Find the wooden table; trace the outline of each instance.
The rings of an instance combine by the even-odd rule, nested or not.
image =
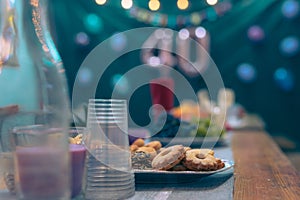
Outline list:
[[[219,199],[224,199],[245,200],[249,199],[254,200],[258,199],[271,200],[296,200],[300,199],[300,175],[268,134],[262,131],[235,131],[232,135],[231,147],[235,163],[234,176],[229,177],[221,184],[229,184],[234,181],[232,194],[227,196],[221,195]],[[220,192],[219,187],[209,187],[209,189],[203,193],[204,196],[196,198],[195,193],[198,190],[188,190],[189,185],[180,188],[175,186],[170,190],[160,189],[157,184],[156,190],[150,188],[143,190],[137,190],[136,195],[132,199],[137,199],[141,197],[145,197],[142,199],[150,199],[155,197],[156,199],[204,199],[211,194],[209,192]],[[198,184],[206,184],[204,180]]]
[[[264,132],[254,131],[242,131],[240,132],[235,132],[232,139],[232,147],[235,163],[234,180],[234,199],[237,200],[258,199],[271,200],[285,200],[283,199],[292,200],[300,199],[300,176],[287,157],[286,157],[268,134]]]

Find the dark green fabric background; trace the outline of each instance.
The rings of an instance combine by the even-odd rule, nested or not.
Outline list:
[[[282,39],[291,35],[300,37],[300,17],[290,20],[283,17],[281,11],[283,0],[234,0],[232,9],[223,16],[214,21],[205,21],[202,25],[211,33],[211,55],[220,71],[226,87],[231,87],[236,93],[236,100],[245,107],[248,111],[260,114],[266,122],[268,131],[273,134],[281,133],[300,139],[299,125],[300,119],[299,115],[300,109],[300,85],[299,81],[300,67],[300,55],[289,58],[280,55],[279,46]],[[52,0],[50,3],[54,36],[66,69],[71,94],[74,80],[78,69],[86,55],[99,43],[116,33],[138,27],[145,27],[151,25],[142,23],[128,16],[125,10],[121,8],[119,0],[111,0],[104,6],[97,6],[93,0]],[[108,84],[98,89],[97,97],[109,97],[112,88],[109,83],[112,75],[116,73],[123,73],[133,66],[141,64],[140,57],[140,52],[133,52],[117,60],[111,65],[123,67],[116,67],[108,73],[104,80]],[[150,100],[149,88],[145,86],[136,91],[129,108],[133,111],[133,118],[142,125],[147,123],[149,119],[147,117]],[[186,11],[181,11],[177,9],[175,0],[161,0],[161,8],[159,12],[167,14],[188,14],[188,12],[199,11],[207,7],[203,0],[190,0],[192,6]],[[295,79],[295,85],[292,91],[287,92],[282,90],[276,85],[273,77],[275,70],[281,66],[291,70]],[[242,82],[238,79],[236,71],[238,65],[244,62],[250,63],[256,68],[257,78],[255,82],[248,84]],[[90,33],[86,30],[83,21],[88,13],[96,13],[103,21],[103,30],[96,34]],[[262,44],[253,44],[247,37],[247,31],[250,26],[255,24],[259,25],[265,30],[266,38]],[[88,33],[91,41],[87,47],[78,46],[74,41],[74,37],[79,31]],[[196,90],[204,86],[203,81],[199,78],[190,79],[191,83]],[[134,3],[141,7],[147,8],[147,0],[135,0]]]

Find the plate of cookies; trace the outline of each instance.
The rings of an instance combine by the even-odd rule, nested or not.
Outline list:
[[[192,148],[181,145],[174,145],[164,148],[159,141],[152,141],[145,144],[144,140],[138,138],[130,147],[132,158],[132,167],[133,167],[137,183],[170,182],[178,183],[179,182],[190,182],[193,180],[210,175],[218,173],[231,169],[234,165],[233,161],[224,160],[216,157],[215,153],[212,149],[198,148]]]

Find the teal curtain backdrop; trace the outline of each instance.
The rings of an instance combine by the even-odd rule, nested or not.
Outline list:
[[[211,56],[220,70],[225,86],[233,89],[236,93],[236,100],[250,112],[254,112],[260,114],[267,124],[267,130],[273,134],[281,133],[300,139],[299,129],[300,97],[300,85],[299,81],[300,67],[300,55],[286,56],[282,55],[279,47],[283,39],[289,36],[300,38],[300,19],[299,15],[290,20],[282,15],[282,6],[287,1],[279,0],[232,0],[232,8],[222,16],[209,15],[212,19],[205,20],[201,25],[207,29],[211,36]],[[147,23],[130,16],[126,10],[121,7],[119,0],[108,0],[104,6],[97,5],[94,0],[51,0],[51,7],[53,32],[56,43],[64,62],[71,94],[73,85],[77,71],[86,55],[98,44],[115,33],[139,27],[153,26],[156,22],[151,21]],[[112,90],[111,79],[114,74],[122,74],[134,66],[141,64],[139,50],[120,58],[112,64],[112,69],[108,71],[103,80],[105,84],[98,87],[97,97],[108,97]],[[149,88],[145,86],[135,92],[130,107],[133,111],[133,118],[141,125],[148,123],[148,109],[151,103],[150,99]],[[179,10],[176,5],[176,0],[160,0],[161,6],[158,13],[175,16],[180,15],[186,16],[193,12],[200,12],[208,7],[204,0],[190,0],[190,7],[185,11]],[[280,88],[274,79],[275,71],[279,68],[288,69],[293,77],[292,87],[288,91]],[[256,79],[250,83],[246,83],[240,80],[237,74],[237,68],[242,63],[250,63],[256,70]],[[258,44],[250,40],[247,36],[248,29],[254,25],[258,25],[264,30],[265,36],[264,40]],[[87,34],[90,43],[82,46],[75,42],[76,34],[82,32]],[[201,77],[189,78],[196,91],[205,86]],[[87,19],[90,13],[100,18],[100,23],[87,25]],[[142,9],[148,9],[148,0],[135,0],[133,4]],[[172,29],[179,30],[186,25],[176,26],[172,25]]]

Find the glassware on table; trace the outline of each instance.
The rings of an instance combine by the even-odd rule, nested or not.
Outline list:
[[[90,99],[88,104],[87,135],[84,141],[85,146],[88,150],[86,165],[85,190],[85,198],[89,200],[98,199],[124,199],[134,195],[135,190],[134,175],[131,164],[131,154],[129,148],[127,112],[127,103],[125,100],[103,99]]]
[[[15,182],[17,193],[17,198],[25,200],[41,200],[39,199],[51,200],[68,199],[70,195],[69,170],[69,153],[66,149],[65,143],[61,138],[63,130],[55,128],[49,128],[43,125],[31,125],[33,126],[15,127],[12,132],[11,135],[14,151],[13,153],[15,162]]]
[[[218,93],[218,105],[221,109],[225,109],[227,111],[231,106],[235,104],[235,94],[233,90],[228,88],[222,88],[224,89],[220,89]]]
[[[219,126],[223,126],[226,119],[227,121],[229,117],[227,113],[229,109],[230,108],[234,105],[235,99],[235,94],[233,90],[228,88],[223,88],[219,90],[218,95],[218,99],[217,104],[214,110],[214,115],[216,122]]]
[[[71,160],[71,197],[74,198],[81,195],[82,194],[83,184],[83,180],[85,165],[86,153],[86,149],[84,146],[83,141],[83,137],[85,137],[86,133],[86,128],[84,127],[71,127],[69,130],[70,141],[69,150],[70,148]]]
[[[200,117],[206,118],[211,116],[212,110],[212,106],[213,108],[214,102],[211,100],[210,99],[209,94],[207,89],[202,89],[197,92],[197,93],[200,109]]]
[[[0,155],[0,162],[9,161],[4,159],[11,157],[12,148],[9,141],[10,133],[13,127],[40,124],[46,125],[48,129],[56,128],[61,130],[61,142],[64,143],[66,154],[68,151],[68,130],[71,115],[69,109],[69,103],[67,87],[64,70],[61,59],[51,37],[48,25],[47,6],[48,0],[19,0],[15,1],[9,0],[0,0],[0,70]],[[14,185],[14,181],[10,178],[14,176],[10,169],[13,169],[13,162],[6,162],[11,166],[1,170],[0,179],[4,178],[8,184],[8,189],[13,193]]]

